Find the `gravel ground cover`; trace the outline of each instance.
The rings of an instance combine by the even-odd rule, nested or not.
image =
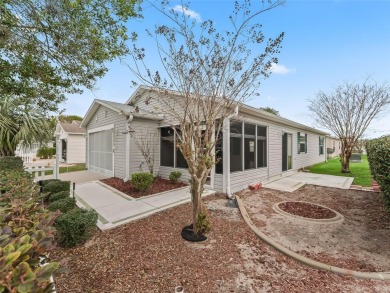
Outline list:
[[[319,261],[353,270],[386,272],[390,271],[390,251],[389,247],[390,239],[390,216],[385,210],[379,194],[372,192],[352,190],[345,190],[307,185],[293,192],[289,193],[266,189],[256,192],[245,191],[241,193],[244,198],[245,205],[253,221],[262,231],[275,240],[294,251]],[[284,201],[303,201],[321,205],[332,209],[338,212],[344,217],[343,221],[335,223],[316,223],[279,214],[272,209],[272,205]]]

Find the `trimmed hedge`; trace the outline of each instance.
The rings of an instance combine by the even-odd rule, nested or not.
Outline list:
[[[51,202],[51,203],[56,201],[64,199],[69,198],[70,193],[68,192],[70,191],[60,191],[62,192],[55,193],[50,195],[49,198],[49,202]]]
[[[72,247],[87,240],[95,228],[98,218],[98,214],[94,211],[90,211],[83,209],[76,208],[58,217],[55,222],[55,227],[57,231],[58,235],[58,240],[61,245],[65,247]]]
[[[66,213],[74,209],[76,205],[76,200],[73,198],[68,197],[68,198],[61,199],[53,202],[48,206],[48,210],[53,212],[57,210],[59,210],[63,213]]]
[[[131,177],[131,182],[133,186],[133,187],[142,192],[148,190],[151,186],[153,182],[154,178],[154,176],[150,173],[143,172],[141,173],[133,173]]]
[[[70,181],[53,181],[44,185],[44,192],[51,194],[57,193],[63,191],[70,191]]]
[[[366,143],[367,157],[369,164],[371,172],[374,178],[378,183],[380,185],[382,194],[386,209],[390,212],[390,136],[387,136],[376,139],[371,140]]]
[[[42,180],[43,187],[44,186],[45,186],[50,183],[53,182],[62,181],[59,179],[44,179],[46,180]]]
[[[0,171],[11,171],[9,170],[23,171],[24,169],[23,165],[23,161],[21,157],[11,156],[2,156],[4,157],[0,157]]]

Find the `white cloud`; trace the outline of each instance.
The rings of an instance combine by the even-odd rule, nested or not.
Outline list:
[[[277,74],[285,75],[291,73],[296,72],[296,69],[294,68],[288,68],[283,65],[278,64],[274,63],[272,63],[272,65],[270,69],[272,73]]]
[[[195,20],[199,22],[201,22],[201,18],[200,14],[194,11],[182,6],[183,5],[177,5],[173,7],[174,12],[175,11],[180,12]]]

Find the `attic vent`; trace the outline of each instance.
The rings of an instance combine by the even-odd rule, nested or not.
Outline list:
[[[108,111],[106,109],[104,117],[107,118],[108,115]]]
[[[98,113],[96,113],[95,120],[98,121]]]

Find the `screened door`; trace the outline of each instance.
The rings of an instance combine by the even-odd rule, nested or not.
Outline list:
[[[104,174],[108,176],[114,176],[113,167],[113,133],[112,129],[96,132],[94,132],[89,134],[89,170],[98,172]]]

